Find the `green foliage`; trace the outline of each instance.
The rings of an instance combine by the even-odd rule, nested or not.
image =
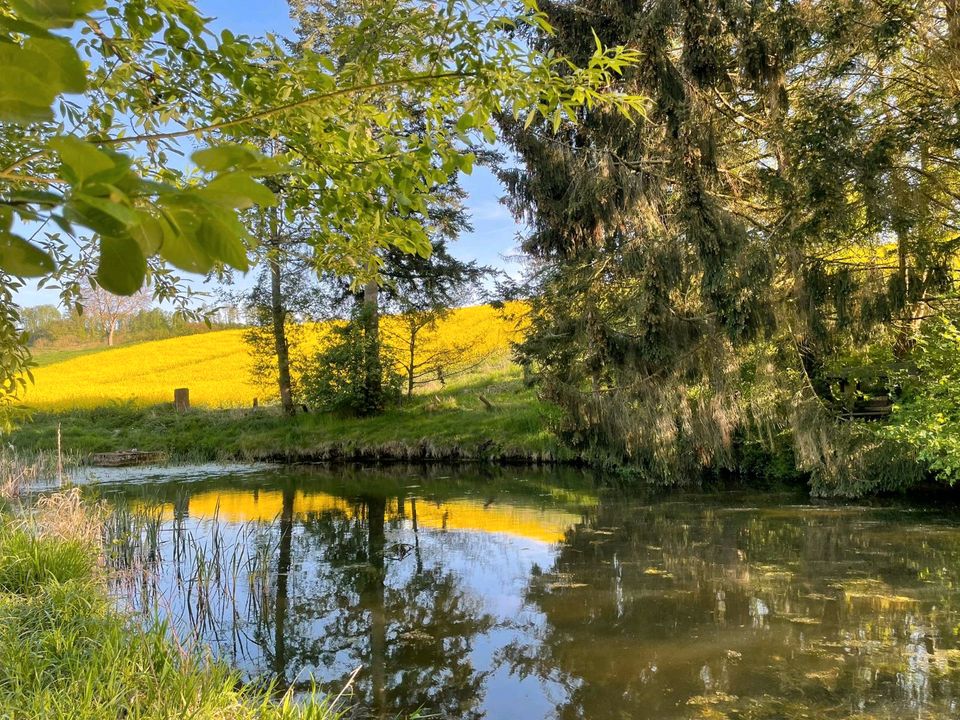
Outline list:
[[[650,98],[646,115],[632,123],[602,109],[585,109],[577,125],[561,123],[555,138],[550,121],[504,122],[505,135],[524,167],[502,171],[516,216],[530,224],[524,247],[534,271],[521,293],[533,301],[532,331],[518,352],[541,373],[544,396],[564,410],[560,429],[573,443],[647,468],[653,476],[686,477],[693,466],[732,467],[731,439],[763,440],[789,429],[799,466],[841,493],[906,486],[917,477],[912,459],[871,432],[852,432],[837,421],[844,404],[832,395],[833,374],[853,375],[853,354],[867,343],[888,347],[887,357],[902,359],[931,308],[941,311],[955,302],[960,246],[956,238],[960,173],[956,155],[958,22],[935,1],[867,3],[852,1],[759,4],[741,1],[671,0],[653,5],[583,0],[544,3],[555,34],[532,32],[534,46],[578,61],[595,51],[596,39],[582,24],[587,16],[601,44],[630,43],[644,58],[615,79],[615,89]]]
[[[360,417],[375,415],[399,401],[404,383],[404,378],[391,363],[383,361],[378,328],[371,323],[370,308],[362,304],[346,323],[334,327],[330,338],[305,368],[301,382],[303,395],[309,405],[318,410]]]
[[[516,16],[489,17],[471,0],[446,3],[364,3],[362,21],[348,23],[316,40],[294,45],[275,38],[257,40],[225,31],[215,36],[192,3],[46,0],[17,0],[0,17],[0,54],[5,70],[0,97],[0,272],[40,278],[70,305],[79,298],[82,279],[92,276],[105,290],[129,295],[150,284],[155,297],[189,310],[189,293],[174,270],[202,273],[247,270],[254,242],[236,212],[278,204],[273,192],[257,180],[269,174],[275,187],[283,186],[283,212],[289,219],[306,212],[315,218],[307,255],[313,268],[366,277],[376,274],[378,251],[386,247],[428,255],[427,197],[459,172],[469,172],[475,158],[472,147],[478,137],[494,141],[493,116],[573,118],[581,106],[607,106],[632,115],[641,109],[638,97],[606,92],[612,78],[639,57],[632,49],[598,47],[582,66],[523,46],[511,37],[515,27],[548,27],[544,14],[529,0],[520,5]],[[170,160],[195,140],[205,146],[190,157],[196,169]],[[265,158],[254,147],[269,147],[276,157]],[[25,365],[3,366],[15,376]],[[35,229],[28,239],[21,228]]]
[[[881,434],[910,448],[913,454],[943,482],[954,485],[960,477],[960,361],[960,327],[955,316],[940,316],[925,324],[909,357],[910,365],[891,378],[891,382],[900,392],[889,424],[879,429]]]
[[[305,697],[302,703],[276,702],[269,691],[248,687],[239,691],[238,676],[224,665],[203,657],[197,649],[184,649],[169,639],[164,626],[145,620],[136,621],[119,613],[96,572],[96,549],[77,541],[39,538],[24,530],[12,530],[8,525],[0,530],[0,715],[13,718],[70,718],[74,720],[97,720],[121,717],[144,720],[189,716],[201,720],[229,717],[244,720],[298,719],[331,720],[338,716],[328,701],[316,695]],[[12,518],[2,517],[0,521],[9,524]]]
[[[94,570],[96,559],[93,549],[81,542],[39,538],[26,530],[3,528],[0,532],[0,592],[14,593],[24,595],[30,594],[51,583],[63,583],[73,580],[89,578]]]

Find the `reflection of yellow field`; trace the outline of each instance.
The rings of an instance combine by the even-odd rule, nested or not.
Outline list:
[[[416,506],[418,524],[423,527],[505,533],[546,543],[558,542],[563,539],[566,531],[580,520],[579,516],[564,510],[505,505],[498,501],[485,507],[483,501],[457,500],[441,503],[419,500]],[[413,514],[408,507],[407,518]]]
[[[395,499],[388,500],[387,515],[390,521],[403,521],[412,525],[415,511],[417,526],[425,528],[503,533],[547,543],[562,541],[566,530],[581,520],[578,515],[565,510],[511,505],[497,500],[488,505],[482,500],[459,499],[443,502],[429,501],[421,498],[414,501],[408,498],[402,505]],[[257,521],[268,522],[277,518],[282,512],[283,498],[281,491],[237,491],[207,491],[190,497],[188,504],[188,515],[197,518],[212,518],[217,515],[221,520],[233,523]],[[314,513],[337,510],[353,517],[358,507],[344,499],[323,493],[306,494],[298,490],[294,496],[293,508],[294,516],[301,518]],[[169,519],[173,514],[173,506],[165,503],[161,510],[162,517]]]

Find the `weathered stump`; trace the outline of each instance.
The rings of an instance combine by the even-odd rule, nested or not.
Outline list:
[[[190,406],[189,393],[189,388],[178,388],[174,390],[174,401],[175,409],[179,412],[183,412],[189,410]]]

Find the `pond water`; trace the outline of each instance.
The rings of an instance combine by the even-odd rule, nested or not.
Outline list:
[[[572,471],[282,468],[144,477],[135,482],[118,473],[100,491],[117,509],[110,529],[118,590],[129,604],[163,615],[181,640],[196,636],[252,678],[276,678],[281,687],[304,691],[313,682],[336,694],[358,668],[348,700],[356,717],[398,718],[419,710],[420,717],[509,719],[572,718],[952,718],[960,715],[960,513],[895,505],[866,506],[813,504],[802,495],[719,492],[645,498],[598,490],[588,477]]]

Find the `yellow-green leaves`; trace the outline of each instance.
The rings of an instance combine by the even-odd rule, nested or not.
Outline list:
[[[62,164],[62,174],[63,179],[73,183],[80,183],[117,168],[121,163],[124,169],[129,167],[129,159],[116,153],[109,153],[100,149],[94,145],[73,136],[63,136],[52,139],[47,145],[58,154]]]
[[[30,22],[45,28],[61,28],[68,27],[91,12],[100,8],[105,4],[103,0],[10,0],[10,5],[18,16]]]
[[[11,231],[13,216],[9,208],[0,207],[0,271],[23,277],[36,277],[52,272],[54,268],[53,260],[44,252]]]
[[[79,93],[85,89],[86,70],[72,45],[65,39],[53,36],[31,37],[25,40],[22,45],[10,41],[4,42],[0,35],[0,68],[4,69],[0,75],[0,121],[23,123],[52,119],[51,104],[62,93]]]
[[[10,5],[17,15],[0,19],[0,121],[23,124],[54,119],[51,107],[55,99],[64,93],[80,93],[86,89],[86,69],[71,41],[48,32],[49,28],[69,27],[77,20],[103,4],[101,0],[11,0]]]
[[[235,212],[256,205],[271,206],[277,203],[275,195],[254,178],[257,174],[280,167],[279,163],[246,146],[228,144],[196,152],[192,158],[201,169],[217,173],[208,183],[179,187],[145,180],[132,170],[132,160],[125,155],[70,136],[53,138],[48,144],[61,160],[60,175],[70,187],[63,199],[65,219],[95,232],[100,244],[100,257],[97,274],[97,283],[108,291],[123,295],[133,294],[143,287],[147,271],[147,258],[157,254],[178,268],[205,274],[221,263],[243,271],[248,269],[247,252],[254,244]]]
[[[242,172],[232,172],[218,177],[197,191],[200,196],[214,203],[233,209],[247,209],[255,205],[272,206],[277,203],[276,196],[267,188],[253,179],[250,175]]]

